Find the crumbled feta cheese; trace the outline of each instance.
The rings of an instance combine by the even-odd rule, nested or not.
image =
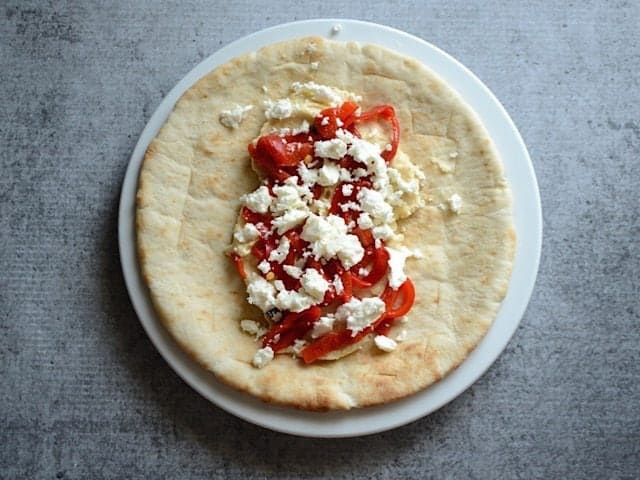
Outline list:
[[[295,279],[298,279],[302,277],[303,271],[302,269],[296,266],[292,265],[284,265],[283,268],[285,272],[286,273],[290,276]]]
[[[364,188],[358,192],[357,197],[363,211],[367,213],[371,216],[375,223],[384,224],[394,221],[394,217],[393,208],[385,200],[382,194],[376,190]]]
[[[286,237],[281,237],[279,241],[278,247],[270,252],[268,259],[270,261],[275,261],[281,264],[285,260],[289,253],[290,247],[290,240]]]
[[[449,197],[448,202],[449,209],[454,213],[459,213],[461,209],[462,205],[462,198],[456,193],[455,193]]]
[[[449,154],[449,157],[453,159],[458,157],[458,155],[459,155],[457,151],[454,151]]]
[[[406,281],[407,277],[404,271],[404,266],[407,258],[411,256],[413,252],[405,247],[401,247],[400,249],[396,249],[389,247],[385,247],[389,255],[388,263],[389,267],[388,277],[389,285],[392,289],[396,290]]]
[[[260,276],[256,275],[249,281],[247,286],[248,300],[249,303],[259,308],[264,312],[268,311],[275,306],[275,300],[276,290],[273,284],[272,284]]]
[[[362,212],[359,216],[357,222],[359,227],[364,230],[371,229],[374,225],[371,218],[369,214],[365,212]]]
[[[269,189],[265,186],[261,186],[253,192],[240,197],[241,202],[251,210],[257,213],[266,213],[269,209],[272,202],[272,197],[270,196]]]
[[[304,349],[307,344],[306,340],[300,339],[296,339],[292,347],[293,352],[297,355],[299,355],[303,349]]]
[[[396,349],[397,343],[392,339],[383,335],[377,335],[374,340],[375,345],[381,350],[385,352],[390,352]]]
[[[306,202],[301,198],[300,191],[297,186],[287,185],[278,185],[273,187],[273,192],[276,197],[272,204],[271,209],[272,213],[281,213],[293,210],[306,208]]]
[[[343,184],[342,187],[342,194],[346,196],[350,196],[353,192],[354,188],[353,184]]]
[[[344,286],[341,277],[335,274],[334,278],[333,283],[336,294],[341,295],[344,291]]]
[[[348,211],[349,210],[359,211],[360,210],[360,206],[357,202],[347,201],[349,202],[345,202],[340,205],[340,209],[344,212]]]
[[[324,141],[315,141],[314,146],[315,155],[322,158],[326,158],[338,160],[345,156],[347,151],[347,147],[346,143],[341,140],[337,138]]]
[[[314,71],[319,69],[319,62],[315,61],[310,63],[310,69]]]
[[[334,35],[339,33],[342,29],[342,25],[340,24],[336,24],[332,27],[331,31]]]
[[[308,96],[313,100],[318,102],[336,106],[342,103],[343,99],[342,95],[332,88],[328,86],[319,84],[312,82],[300,83],[302,82],[294,82],[291,87],[291,88],[294,93]]]
[[[245,332],[250,334],[258,336],[264,330],[258,322],[252,320],[244,319],[246,320],[241,320],[240,325],[241,329]]]
[[[322,316],[314,323],[311,335],[312,338],[317,338],[322,336],[332,331],[335,320],[333,316],[330,315],[326,316]]]
[[[241,123],[245,117],[247,112],[248,112],[254,107],[251,105],[247,105],[243,106],[239,105],[236,105],[229,110],[225,110],[220,113],[219,120],[221,124],[228,128],[234,129],[238,127]]]
[[[312,185],[318,182],[318,169],[309,169],[304,162],[301,162],[297,170],[299,176],[303,183],[307,185]]]
[[[291,229],[304,222],[310,212],[307,210],[290,210],[283,215],[273,219],[272,224],[277,230],[278,234],[281,235],[287,231]]]
[[[323,186],[331,186],[337,184],[339,180],[340,174],[340,168],[337,163],[325,161],[323,165],[318,172],[318,183]]]
[[[279,309],[284,311],[299,312],[307,309],[316,303],[313,297],[310,296],[303,292],[292,291],[286,290],[278,291],[276,298],[276,305]]]
[[[257,368],[262,368],[272,361],[274,357],[274,352],[271,347],[266,347],[258,350],[254,356],[252,363]]]
[[[329,283],[315,268],[308,268],[304,273],[301,279],[302,286],[306,293],[307,293],[319,301],[323,300],[326,292],[329,288]]]
[[[342,120],[338,117],[336,117],[336,126],[338,127],[342,127],[344,124]]]
[[[285,98],[276,101],[270,100],[264,100],[265,114],[266,119],[285,119],[290,117],[293,113],[293,105],[290,100]]]
[[[271,267],[268,261],[264,260],[262,260],[257,266],[258,270],[265,274],[271,270]]]
[[[380,317],[385,312],[385,303],[379,297],[368,297],[361,300],[354,297],[348,302],[338,307],[335,314],[335,318],[342,321],[346,321],[346,328],[352,331],[352,336],[354,336]]]
[[[371,230],[373,235],[376,240],[388,240],[394,237],[395,235],[393,230],[390,226],[386,225],[376,226]],[[376,247],[380,247],[379,246],[376,242]]]
[[[396,342],[402,342],[406,340],[408,335],[408,333],[406,329],[402,329],[398,334],[395,339]]]
[[[245,243],[250,242],[254,240],[259,237],[259,232],[255,225],[250,223],[246,223],[245,225],[234,233],[234,239],[241,243]]]
[[[327,217],[311,214],[308,218],[302,231],[301,238],[311,243],[311,250],[316,258],[330,259],[335,257],[339,258],[345,268],[349,268],[360,261],[364,255],[364,250],[357,236],[348,233],[347,226],[341,217],[334,215],[328,215]]]

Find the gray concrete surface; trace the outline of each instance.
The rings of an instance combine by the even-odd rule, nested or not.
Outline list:
[[[637,2],[396,2],[305,2],[291,6],[282,1],[197,2],[2,2],[0,9],[0,219],[0,478],[7,478],[335,478],[640,478],[640,264],[638,195],[640,142],[640,8]],[[253,31],[287,21],[320,16],[343,16],[385,23],[427,39],[463,61],[496,93],[517,123],[533,157],[541,189],[545,231],[542,261],[536,289],[520,328],[499,360],[473,387],[439,411],[406,427],[365,438],[331,441],[296,438],[255,427],[222,412],[195,393],[174,374],[151,345],[132,311],[119,267],[116,231],[118,194],[128,160],[140,132],[167,91],[199,61],[223,45]]]

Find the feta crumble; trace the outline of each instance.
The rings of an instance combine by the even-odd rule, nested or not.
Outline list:
[[[256,368],[262,368],[272,361],[274,357],[274,352],[271,347],[266,347],[258,350],[255,354],[253,358],[252,363]]]
[[[396,349],[397,345],[396,341],[386,336],[382,335],[377,335],[374,340],[375,345],[381,350],[385,352],[390,352]]]
[[[268,273],[271,269],[271,267],[268,261],[264,260],[262,260],[257,266],[258,270],[262,272],[264,274]]]
[[[271,205],[273,199],[270,195],[269,190],[266,186],[261,186],[253,192],[245,195],[241,196],[240,201],[251,210],[258,213],[266,213]]]
[[[336,319],[346,322],[347,329],[351,330],[353,337],[380,317],[385,312],[385,303],[379,297],[368,297],[361,300],[357,298],[353,298],[348,302],[337,308],[335,315]]]
[[[331,315],[330,315],[320,317],[314,324],[311,334],[311,338],[317,338],[322,336],[332,331],[335,320],[335,318]]]
[[[265,108],[265,117],[268,119],[285,119],[290,117],[293,113],[293,105],[291,101],[285,98],[276,101],[270,100],[265,100],[263,104]]]
[[[273,261],[281,263],[285,260],[289,253],[290,247],[290,240],[286,237],[281,237],[279,241],[278,247],[270,252],[268,259],[269,261]]]
[[[337,138],[324,141],[315,141],[314,146],[315,155],[322,158],[327,158],[331,159],[338,160],[345,156],[347,150],[347,146],[345,142]]]
[[[364,250],[357,236],[348,233],[347,226],[341,217],[334,215],[330,215],[323,217],[312,213],[308,218],[302,231],[301,238],[311,243],[311,250],[316,259],[320,258],[329,259],[338,257],[346,269],[350,268],[361,260],[364,255]]]
[[[224,110],[220,113],[219,118],[220,123],[225,127],[233,129],[238,128],[248,112],[253,109],[253,105],[236,105],[228,110]]]
[[[237,230],[234,234],[234,239],[241,243],[247,243],[253,241],[259,237],[259,232],[255,225],[250,223],[246,223],[241,229]]]
[[[458,214],[460,212],[462,205],[462,198],[456,193],[455,193],[449,197],[448,202],[449,209],[454,213]]]
[[[340,176],[340,168],[337,163],[329,162],[324,162],[323,166],[318,170],[318,175],[317,182],[322,186],[331,186],[337,184],[339,180]]]
[[[301,283],[304,290],[318,301],[323,301],[326,292],[329,288],[329,282],[314,268],[308,268],[303,274],[301,278]]]
[[[395,249],[387,246],[386,249],[389,254],[388,264],[389,268],[388,277],[389,285],[392,289],[396,290],[406,281],[407,277],[404,271],[405,262],[408,257],[413,256],[413,252],[405,247],[401,247],[400,249]]]

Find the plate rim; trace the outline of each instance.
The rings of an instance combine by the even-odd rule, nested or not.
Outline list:
[[[248,422],[282,433],[315,438],[341,438],[375,434],[405,425],[430,414],[456,398],[480,378],[504,350],[520,323],[532,294],[539,266],[542,243],[542,215],[540,197],[535,171],[522,137],[505,109],[488,87],[464,65],[447,53],[423,39],[388,26],[351,19],[329,18],[296,21],[273,26],[253,33],[228,44],[203,60],[184,76],[166,95],[145,126],[129,160],[122,185],[118,214],[118,240],[122,272],[131,302],[141,324],[154,346],[169,365],[188,385],[221,409]],[[228,387],[199,365],[178,347],[155,314],[139,269],[135,241],[135,199],[139,173],[147,146],[161,128],[179,97],[202,76],[228,60],[271,43],[310,35],[319,35],[332,39],[377,44],[416,58],[450,85],[471,107],[489,133],[501,158],[513,195],[513,214],[517,237],[516,251],[508,292],[489,331],[465,360],[439,382],[404,399],[384,405],[338,412],[310,412],[268,404]],[[504,156],[505,152],[518,153],[518,161]],[[331,29],[336,25],[343,27],[337,32]],[[514,282],[520,282],[516,290]]]

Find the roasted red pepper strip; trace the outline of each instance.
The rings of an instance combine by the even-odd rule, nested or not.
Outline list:
[[[386,305],[385,317],[392,319],[406,315],[412,307],[415,300],[415,288],[413,282],[408,278],[398,289],[397,291],[392,290],[388,285],[381,296]],[[403,300],[394,310],[394,307],[399,297]]]
[[[321,309],[317,306],[313,306],[299,313],[288,313],[281,322],[277,324],[267,333],[263,339],[263,348],[269,346],[275,351],[277,351],[290,345],[297,339],[305,335],[321,315]]]
[[[237,270],[241,278],[244,280],[248,277],[247,276],[242,258],[238,255],[234,253],[232,255],[231,253],[231,258],[234,263]]]
[[[356,119],[355,113],[358,108],[358,104],[351,102],[345,102],[339,107],[335,107],[324,109],[318,114],[314,120],[314,126],[320,138],[325,140],[335,138],[336,132],[339,128],[348,128]]]
[[[360,288],[364,288],[371,287],[383,278],[387,271],[388,265],[389,255],[386,249],[382,246],[373,250],[372,254],[365,256],[365,263],[360,263],[353,267],[352,270],[353,283]],[[371,270],[366,276],[360,277],[358,273],[358,269],[372,262],[373,264]]]
[[[388,163],[393,159],[398,149],[400,137],[400,127],[395,113],[395,109],[390,105],[379,105],[368,111],[363,113],[356,118],[356,122],[373,120],[379,117],[389,122],[391,127],[391,142],[390,140],[391,150],[385,150],[380,154]]]

